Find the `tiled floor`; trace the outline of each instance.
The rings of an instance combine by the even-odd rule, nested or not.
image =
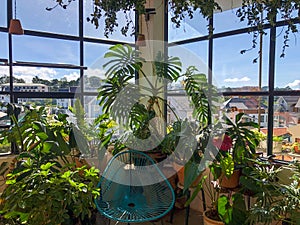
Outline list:
[[[180,209],[182,210],[176,209],[174,215],[173,219],[173,223],[170,223],[170,216],[169,214],[163,218],[164,223],[162,224],[167,225],[185,225],[185,213],[186,213],[185,209]],[[202,213],[192,210],[190,210],[190,214],[188,222],[188,225],[203,225]],[[96,224],[99,225],[109,225],[107,224],[114,225],[128,225],[123,223],[112,221],[109,222],[107,219],[102,218],[100,223]],[[160,225],[161,223],[161,221],[156,221],[158,222],[151,223],[151,222],[139,223],[135,223],[132,225],[152,225],[150,224]]]

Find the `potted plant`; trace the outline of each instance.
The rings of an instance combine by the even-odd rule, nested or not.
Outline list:
[[[257,123],[249,121],[246,121],[243,119],[244,113],[238,113],[235,117],[233,122],[229,117],[225,115],[220,123],[221,129],[221,135],[217,128],[213,140],[213,144],[219,151],[215,161],[217,162],[213,164],[214,169],[214,173],[220,178],[220,185],[225,188],[236,188],[239,184],[239,178],[243,167],[247,166],[248,162],[248,159],[252,159],[256,157],[256,148],[259,143],[259,139],[254,130],[250,130],[258,127]]]
[[[204,225],[215,225],[234,224],[238,225],[245,221],[247,217],[247,212],[244,197],[242,193],[229,191],[229,192],[224,191],[220,185],[219,185],[221,180],[216,172],[214,163],[209,166],[210,171],[207,175],[203,176],[203,178],[193,193],[191,197],[186,203],[186,205],[190,204],[193,199],[197,194],[197,190],[203,189],[206,197],[206,202],[207,210],[203,212]]]
[[[193,181],[199,171],[194,169],[199,165],[199,154],[200,150],[197,146],[197,140],[196,136],[209,127],[211,120],[211,110],[212,106],[209,105],[209,98],[206,94],[210,88],[210,93],[215,93],[216,89],[208,85],[207,79],[205,74],[199,74],[195,67],[191,66],[187,68],[186,72],[182,73],[181,63],[178,57],[165,57],[159,52],[153,62],[147,62],[140,56],[140,52],[127,45],[119,45],[110,48],[104,57],[110,59],[104,66],[106,70],[106,77],[99,91],[98,98],[104,113],[108,114],[110,118],[119,124],[121,135],[113,142],[114,149],[113,154],[126,148],[132,148],[149,153],[157,153],[165,157],[172,154],[173,159],[179,162],[183,160],[186,168],[190,168],[184,173],[189,174],[188,184],[184,185],[186,189]],[[163,98],[164,88],[165,84],[180,81],[183,83],[184,90],[188,99],[193,107],[196,123],[194,124],[187,120],[180,119],[169,103]],[[169,112],[174,115],[174,120],[169,125],[164,119],[164,104]],[[129,81],[135,79],[137,72],[140,76],[139,81],[140,85],[136,85]],[[146,65],[151,68],[152,76],[147,76],[144,67]],[[164,128],[166,123],[169,129]]]
[[[294,152],[299,154],[300,152],[300,143],[296,142],[295,141],[292,145],[292,148]]]
[[[282,224],[299,224],[300,220],[299,214],[300,206],[299,193],[300,189],[299,182],[300,166],[298,162],[287,165],[281,165],[271,161],[263,161],[258,159],[252,162],[254,162],[252,167],[245,168],[241,180],[245,191],[249,192],[249,190],[255,201],[251,204],[246,222],[252,224],[262,223],[268,225],[274,222],[282,221]]]
[[[69,123],[66,114],[50,115],[48,110],[43,107],[38,108],[24,107],[25,112],[21,113],[23,107],[12,104],[7,104],[7,112],[12,120],[12,124],[10,128],[1,132],[0,136],[2,141],[8,141],[14,143],[19,153],[16,157],[11,171],[7,176],[6,187],[1,196],[1,214],[11,223],[34,224],[77,224],[84,221],[88,224],[95,212],[95,206],[92,198],[98,195],[99,191],[96,187],[99,177],[99,172],[93,168],[88,169],[86,165],[80,168],[76,167],[74,158],[70,158],[71,152],[75,149],[79,149],[86,146],[84,139],[79,138],[80,132],[75,126]],[[42,206],[45,207],[42,214],[39,213]],[[20,114],[19,119],[15,114]]]

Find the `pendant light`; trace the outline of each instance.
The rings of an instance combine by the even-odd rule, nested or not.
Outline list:
[[[9,32],[10,34],[23,35],[24,33],[24,31],[21,25],[21,23],[19,19],[16,19],[16,0],[14,2],[14,19],[11,19],[10,21]]]

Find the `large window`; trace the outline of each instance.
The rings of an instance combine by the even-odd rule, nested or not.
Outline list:
[[[9,102],[39,106],[47,106],[51,108],[51,113],[57,113],[61,112],[69,114],[69,119],[74,120],[68,108],[74,106],[75,99],[81,99],[90,123],[101,111],[98,105],[97,96],[100,80],[103,76],[103,56],[109,47],[117,43],[133,43],[135,39],[131,36],[124,37],[118,32],[111,34],[109,38],[104,37],[102,28],[95,30],[95,26],[86,20],[93,9],[90,1],[71,1],[67,8],[55,7],[56,1],[17,0],[16,17],[20,20],[25,31],[24,35],[14,35],[8,34],[8,26],[7,19],[15,17],[14,1],[6,0],[0,0],[0,102]],[[5,129],[9,120],[7,117],[5,108],[0,108],[0,129]],[[135,22],[135,12],[129,13]],[[5,152],[11,151],[8,144],[4,151]],[[124,18],[120,17],[118,20],[121,25]],[[100,20],[100,24],[103,28],[104,21]],[[50,12],[47,8],[53,8]]]
[[[300,138],[300,79],[298,65],[300,54],[300,50],[297,42],[299,35],[291,35],[288,44],[290,46],[285,49],[285,57],[281,57],[283,44],[284,28],[278,24],[278,28],[269,28],[265,30],[266,34],[262,36],[258,35],[255,48],[251,50],[252,42],[252,34],[246,29],[247,25],[245,22],[240,22],[236,14],[236,9],[231,9],[220,12],[216,12],[212,20],[214,28],[212,36],[203,37],[201,33],[196,34],[192,33],[184,38],[177,39],[173,37],[176,32],[180,32],[184,28],[177,29],[170,24],[169,31],[170,48],[169,53],[173,53],[173,45],[175,44],[189,49],[190,53],[203,60],[211,70],[205,71],[209,82],[216,86],[224,101],[221,108],[225,114],[227,112],[234,113],[241,112],[245,113],[245,120],[250,120],[259,123],[262,140],[260,146],[258,146],[257,151],[264,152],[265,155],[276,154],[277,159],[292,160],[295,158],[300,158],[299,154],[294,153],[292,144]],[[202,20],[193,18],[193,29],[198,31],[204,28]],[[176,94],[175,96],[170,89],[169,94],[169,101],[178,102],[186,102]],[[184,64],[193,62],[186,57],[182,58]],[[271,29],[276,30],[276,38],[271,37]],[[189,108],[186,108],[185,113],[180,113],[188,117]],[[182,110],[177,103],[177,111]],[[183,24],[190,24],[189,20]]]

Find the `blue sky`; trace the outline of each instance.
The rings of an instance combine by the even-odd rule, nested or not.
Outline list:
[[[232,38],[216,39],[214,43],[214,66],[213,70],[214,82],[218,87],[227,86],[235,87],[242,86],[258,86],[258,64],[253,64],[252,61],[257,55],[257,49],[251,51],[241,56],[240,51],[251,46],[251,35],[246,34]],[[17,16],[22,22],[23,27],[27,29],[76,35],[78,32],[77,15],[77,2],[72,2],[68,9],[64,10],[58,7],[49,13],[45,8],[54,5],[56,1],[50,0],[17,0]],[[45,39],[27,36],[13,36],[14,50],[14,61],[26,61],[79,64],[79,45],[75,42],[69,42],[58,40]],[[279,58],[283,34],[277,37],[279,49],[276,59],[276,72],[275,85],[281,87],[290,86],[295,89],[300,89],[299,62],[300,50],[297,41],[299,34],[290,36],[291,41],[285,58]],[[194,65],[198,67],[201,72],[207,73],[207,41],[200,44],[190,44],[174,48],[170,52],[176,54],[180,57],[185,67],[189,65]],[[169,27],[170,32],[169,35],[170,41],[179,40],[203,35],[207,32],[205,22],[201,16],[197,16],[192,20],[186,19],[182,24],[181,28],[177,29],[171,23]],[[66,77],[68,80],[78,78],[80,74],[75,70],[64,70],[20,67],[15,70],[15,75],[24,78],[28,83],[33,75],[37,75],[44,79],[49,79]],[[85,44],[85,64],[90,68],[86,73],[90,75],[103,75],[103,71],[101,67],[103,63],[102,57],[109,46],[97,46],[93,44]],[[229,10],[215,15],[215,32],[221,32],[231,29],[243,27],[244,24],[240,23],[235,15],[233,10]],[[264,36],[263,79],[263,86],[268,84],[267,74],[268,68],[268,51],[269,36]],[[85,34],[90,37],[103,38],[103,33],[101,29],[96,30],[94,26],[87,22],[85,24]],[[7,35],[0,34],[0,58],[7,58]],[[125,41],[133,41],[133,37],[124,37],[117,32],[109,38],[112,39],[119,39]],[[91,12],[92,6],[90,0],[84,0],[86,8],[85,13],[85,18]],[[0,26],[6,26],[6,13],[0,12]],[[0,9],[6,9],[6,0],[0,0]],[[0,67],[0,74],[5,73],[6,67]],[[281,33],[280,28],[277,33]]]

